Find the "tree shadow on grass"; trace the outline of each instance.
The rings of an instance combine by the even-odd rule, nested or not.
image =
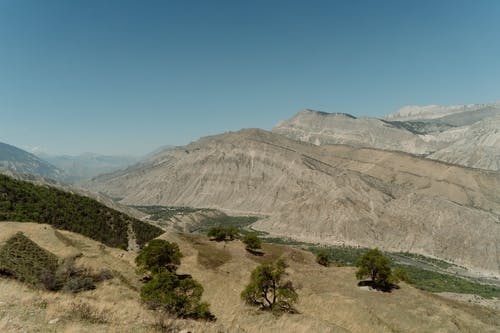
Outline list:
[[[264,252],[260,250],[257,250],[246,248],[246,251],[252,254],[252,255],[259,256],[263,256],[264,254]]]
[[[377,283],[371,280],[363,280],[358,282],[358,287],[365,287],[367,286],[376,290],[389,293],[393,291],[392,290],[396,289],[400,289],[400,288],[397,284],[391,283]]]

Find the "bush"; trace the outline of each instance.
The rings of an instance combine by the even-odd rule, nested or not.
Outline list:
[[[317,263],[323,266],[328,266],[329,264],[329,260],[328,251],[324,250],[321,250],[316,253],[316,259]]]
[[[262,248],[262,243],[260,239],[254,233],[250,233],[246,235],[245,235],[243,239],[243,243],[246,245],[246,249],[250,251],[254,251]]]
[[[219,226],[214,226],[209,229],[207,233],[208,237],[216,241],[224,241],[226,238],[226,230]]]
[[[0,274],[6,275],[35,286],[41,286],[39,285],[49,286],[52,284],[56,285],[55,279],[55,273],[58,267],[58,258],[53,254],[40,247],[22,233],[18,232],[7,240],[5,244],[0,250]]]
[[[139,253],[135,260],[140,271],[149,271],[154,274],[167,271],[170,272],[175,272],[180,262],[182,255],[178,246],[176,243],[171,243],[165,240],[155,239],[147,243],[147,244]]]
[[[107,311],[97,309],[89,304],[82,302],[77,303],[73,303],[70,305],[68,313],[65,315],[73,319],[83,322],[94,324],[105,324],[109,322],[109,316]]]
[[[224,228],[220,226],[214,226],[209,228],[207,234],[212,240],[219,241],[224,241],[229,240],[231,241],[239,237],[239,229],[235,227],[232,227]]]
[[[203,287],[189,275],[180,276],[168,271],[166,271],[154,275],[152,280],[143,285],[141,289],[141,298],[150,308],[165,311],[176,315],[183,318],[189,318],[213,320],[214,316],[209,311],[209,303],[201,302],[201,298],[203,291]]]
[[[298,299],[298,295],[295,290],[291,281],[284,281],[286,265],[283,260],[278,260],[271,264],[260,265],[252,271],[250,282],[241,294],[241,298],[249,305],[258,306],[265,310],[270,310],[277,315],[284,312],[294,312],[293,305]]]

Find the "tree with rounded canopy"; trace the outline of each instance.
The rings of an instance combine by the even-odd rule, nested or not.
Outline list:
[[[284,312],[294,312],[292,304],[298,301],[298,295],[295,290],[291,281],[284,281],[286,274],[285,270],[287,266],[284,260],[280,259],[273,263],[261,265],[254,269],[251,274],[250,282],[241,294],[241,298],[249,305],[259,306],[265,310],[270,310],[277,314]]]
[[[148,271],[154,274],[167,271],[170,272],[175,272],[180,264],[180,259],[183,257],[177,244],[168,242],[168,241],[160,239],[155,239],[148,242],[146,246],[141,250],[135,260],[140,271]]]
[[[257,237],[257,235],[253,233],[248,233],[250,234],[245,235],[242,241],[246,245],[246,249],[250,251],[254,251],[262,248],[262,244],[261,240]]]
[[[160,309],[183,318],[189,318],[214,320],[216,318],[209,312],[209,304],[205,302],[201,302],[201,298],[203,291],[202,285],[188,275],[177,275],[171,272],[166,271],[154,275],[152,280],[143,285],[141,289],[141,299],[151,308],[156,310]]]
[[[223,241],[226,239],[226,230],[219,226],[214,226],[210,228],[209,229],[207,233],[208,237],[209,237],[218,242]]]
[[[375,289],[386,290],[390,290],[393,286],[392,282],[394,281],[392,275],[390,264],[390,259],[384,255],[383,255],[381,251],[377,249],[371,249],[356,261],[356,267],[360,267],[356,273],[356,276],[359,280],[367,277],[371,279],[372,285]]]

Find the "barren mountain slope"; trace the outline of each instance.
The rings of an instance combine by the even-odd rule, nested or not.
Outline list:
[[[305,110],[300,112],[290,119],[279,123],[276,127],[273,128],[273,132],[284,135],[290,138],[301,141],[308,142],[318,145],[327,144],[346,144],[356,146],[364,146],[382,149],[404,151],[416,154],[424,154],[428,153],[432,150],[431,146],[416,135],[403,128],[397,127],[387,122],[374,118],[357,118],[347,114],[327,113],[310,110]]]
[[[113,197],[123,197],[120,203],[203,207],[250,214],[265,214],[269,217],[258,222],[255,226],[270,233],[312,242],[353,244],[388,249],[414,252],[449,260],[480,272],[500,275],[500,175],[496,173],[463,168],[401,153],[336,145],[316,146],[292,140],[270,132],[254,129],[204,138],[187,146],[167,151],[140,165],[122,172],[98,178],[88,185],[94,190],[101,191]]]
[[[25,175],[32,175],[54,179],[60,179],[65,176],[64,172],[47,162],[28,152],[11,145],[0,142],[0,173],[6,174],[10,176]]]
[[[500,102],[495,103],[485,104],[452,105],[448,106],[435,105],[419,106],[414,105],[406,106],[395,112],[384,117],[384,119],[391,120],[401,121],[438,119],[439,118],[447,117],[447,123],[451,123],[460,126],[472,123],[488,116],[494,115],[500,113]],[[476,118],[477,114],[481,118]],[[461,120],[458,123],[457,120]]]
[[[455,140],[450,140],[452,143],[448,146],[435,152],[427,157],[434,159],[462,165],[473,165],[479,168],[496,170],[500,170],[500,115],[487,118],[475,123],[461,132],[461,135]],[[446,131],[440,134],[446,141],[446,135],[451,131]]]
[[[406,152],[419,155],[425,155],[430,158],[470,167],[496,171],[500,171],[499,161],[500,151],[500,123],[495,119],[500,119],[500,103],[495,104],[479,104],[475,105],[407,107],[402,108],[399,112],[386,116],[384,120],[373,118],[357,118],[349,115],[306,110],[300,112],[289,120],[281,121],[272,131],[292,139],[312,143],[317,145],[332,144],[340,144]]]

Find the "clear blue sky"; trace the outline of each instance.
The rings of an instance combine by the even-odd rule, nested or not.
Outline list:
[[[0,140],[21,147],[39,147],[50,153],[79,153],[87,151],[112,154],[142,154],[166,144],[182,145],[205,135],[248,127],[270,128],[279,120],[288,118],[301,109],[310,108],[331,112],[346,112],[359,116],[382,116],[408,104],[456,104],[500,101],[500,1],[438,1],[369,1],[297,1],[257,0],[109,1],[0,0]]]

